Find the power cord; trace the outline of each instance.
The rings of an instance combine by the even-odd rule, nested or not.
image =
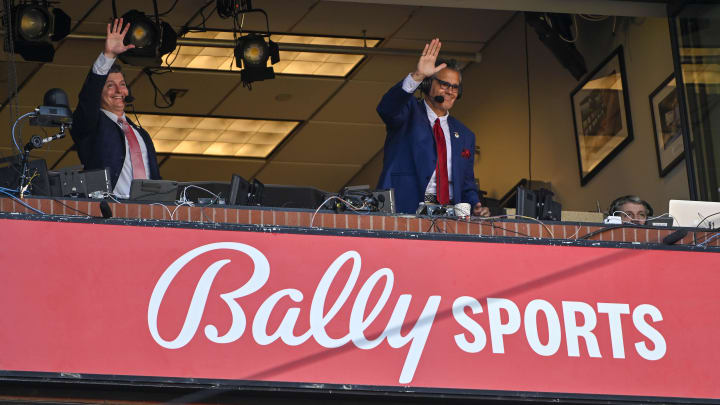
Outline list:
[[[0,194],[2,194],[6,195],[23,206],[29,209],[35,213],[42,215],[46,215],[45,213],[31,206],[15,196],[9,192],[5,191],[5,189],[4,188],[0,188]]]
[[[341,202],[354,211],[359,211],[366,212],[368,211],[362,211],[365,209],[364,205],[359,207],[354,206],[353,204],[337,196],[331,196],[324,201],[320,205],[315,211],[311,219],[309,226],[312,228],[313,226],[314,220],[316,216],[320,209],[324,207],[326,203],[333,200],[337,200]]]

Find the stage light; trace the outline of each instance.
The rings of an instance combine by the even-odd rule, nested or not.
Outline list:
[[[47,10],[38,6],[31,5],[29,6],[19,6],[17,14],[18,34],[23,40],[30,41],[35,41],[47,39],[49,35],[50,23],[50,16]]]
[[[245,86],[250,87],[250,83],[274,78],[275,76],[273,68],[267,66],[269,58],[272,65],[279,62],[279,49],[277,44],[271,40],[265,41],[265,37],[257,34],[251,34],[238,38],[234,53],[237,67],[241,68],[241,80]]]
[[[51,14],[45,2],[34,1],[13,7],[11,20],[12,28],[12,38],[14,51],[22,56],[26,61],[51,62],[54,57],[54,48],[50,41],[58,41],[66,37],[70,33],[71,18],[59,8],[53,8]],[[5,52],[9,51],[9,42],[5,41]]]
[[[129,50],[118,56],[126,64],[138,66],[159,66],[162,62],[162,56],[173,51],[177,43],[177,35],[170,25],[164,22],[158,20],[154,21],[144,13],[137,10],[130,10],[122,16],[123,22],[130,24],[129,30],[124,39],[124,45],[134,44],[135,48]]]

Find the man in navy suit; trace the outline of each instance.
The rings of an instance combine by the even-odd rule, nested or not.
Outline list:
[[[442,43],[436,38],[426,45],[418,62],[416,70],[390,89],[380,101],[377,110],[387,128],[382,171],[377,188],[395,190],[397,212],[414,213],[422,201],[444,204],[469,203],[472,208],[472,214],[478,216],[489,216],[489,209],[480,203],[473,172],[475,144],[475,135],[455,118],[449,116],[449,111],[461,93],[461,75],[457,64],[452,61],[437,60]],[[424,96],[420,101],[412,96],[419,86]]]
[[[114,62],[118,55],[135,46],[124,45],[123,40],[129,28],[129,23],[123,28],[122,19],[115,19],[112,24],[108,24],[104,51],[99,55],[87,77],[79,95],[79,103],[73,115],[73,123],[71,134],[77,148],[78,155],[86,170],[109,168],[113,193],[122,198],[129,198],[130,186],[133,179],[160,179],[159,170],[153,143],[148,133],[143,129],[134,125],[125,115],[124,111],[129,91],[120,67]]]

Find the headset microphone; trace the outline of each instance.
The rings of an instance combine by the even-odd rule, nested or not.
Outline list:
[[[442,104],[444,101],[444,97],[439,95],[433,98],[435,102]]]
[[[135,99],[133,96],[129,95],[124,97],[124,102],[128,104],[133,103]]]

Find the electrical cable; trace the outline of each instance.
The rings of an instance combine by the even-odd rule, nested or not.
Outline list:
[[[528,187],[531,187],[532,183],[532,126],[531,103],[530,75],[529,66],[529,58],[528,27],[527,29],[528,24],[524,24],[525,42],[525,51],[526,73],[527,108],[528,110],[528,181]]]
[[[209,12],[207,16],[204,14],[204,10],[210,5],[215,3],[215,1],[211,0],[202,7],[200,8],[199,12],[202,18],[201,26],[185,26],[181,29],[187,32],[207,32],[206,22],[209,17],[218,9],[215,7]]]
[[[702,218],[700,222],[695,226],[698,228],[700,228],[703,222],[711,217],[715,216],[720,214],[720,212],[716,212],[716,213],[711,214]]]
[[[27,179],[27,183],[24,185],[20,184],[19,186],[19,190],[20,198],[23,198],[26,193],[27,190],[31,184],[32,180],[39,175],[38,171],[36,169],[33,174],[30,178]]]
[[[566,42],[570,43],[574,43],[578,40],[579,34],[579,27],[578,27],[575,15],[573,13],[572,17],[573,21],[573,25],[575,29],[575,35],[573,39],[571,40],[565,38],[559,31],[555,30],[555,31],[560,39]],[[553,29],[552,23],[549,17],[548,13],[545,13],[545,20],[549,27]]]
[[[14,125],[13,123],[12,132],[12,139],[15,146],[21,155],[23,151],[18,144],[15,133],[16,127],[18,123],[19,122],[23,119],[29,116],[35,115],[37,113],[34,111],[27,113],[16,119]]]
[[[0,189],[0,193],[7,195],[9,197],[25,207],[38,214],[42,215],[46,215],[45,213],[35,208],[34,208],[20,199],[10,193],[5,191],[2,189]]]
[[[489,224],[493,229],[497,229],[516,234],[520,236],[528,237],[532,237],[530,235],[525,233],[506,228],[495,224],[494,220],[490,220]],[[479,218],[477,219],[472,219],[468,221],[471,223],[483,224],[488,218]]]
[[[165,57],[165,64],[168,69],[172,70],[171,67],[172,65],[176,60],[182,47],[182,44],[178,44],[174,52],[168,53]],[[169,57],[174,54],[173,60],[170,62],[168,62]]]
[[[72,210],[81,214],[88,217],[93,217],[89,213],[79,210],[68,205],[59,200],[53,198],[52,200],[61,205]]]
[[[173,217],[173,214],[168,207],[161,203],[157,202],[149,204],[152,205],[157,205],[161,206],[165,209],[169,216],[172,221]]]
[[[704,247],[710,242],[720,236],[720,232],[718,232],[708,238],[703,242],[695,244],[699,247]]]
[[[510,218],[510,217],[526,219],[534,221],[542,225],[545,229],[551,236],[554,240],[554,235],[550,228],[542,221],[535,218],[522,215],[512,214],[514,215],[503,215],[481,218],[483,217],[479,217],[475,220],[480,221],[492,221],[496,219],[505,218]],[[528,236],[530,235],[525,235]]]
[[[217,203],[221,200],[221,197],[214,193],[204,188],[194,185],[188,185],[183,188],[181,195],[180,200],[180,201],[184,202],[188,202],[191,204],[193,203],[187,200],[187,190],[193,188],[201,190],[206,192],[214,197],[215,197]]]
[[[582,240],[586,240],[592,237],[610,230],[616,229],[627,228],[635,228],[646,229],[639,225],[627,222],[620,224],[614,224],[600,229],[589,233],[578,238]]]
[[[171,108],[174,104],[174,100],[168,101],[165,95],[159,88],[151,76],[156,73],[161,74],[163,73],[154,72],[148,68],[144,68],[143,71],[149,79],[154,90],[154,104],[156,108],[164,109]],[[167,104],[164,106],[158,105],[158,93],[160,94],[163,100]]]
[[[8,60],[7,59],[8,67],[8,79],[7,83],[9,112],[10,119],[16,119],[19,113],[18,98],[17,96],[18,92],[17,73],[13,35],[12,36],[13,31],[12,10],[13,2],[8,0],[4,0],[4,19],[6,29],[5,36],[7,46]]]
[[[179,0],[175,0],[171,7],[168,10],[163,13],[159,13],[158,16],[158,17],[162,17],[165,16],[171,12],[172,12],[175,7],[178,3]]]
[[[314,219],[316,215],[323,206],[328,202],[334,199],[338,200],[342,202],[353,211],[359,211],[365,208],[365,204],[359,207],[355,207],[349,202],[337,196],[331,196],[324,201],[320,204],[320,205],[315,211],[312,217],[310,222],[309,227],[313,228]]]
[[[579,232],[582,228],[581,226],[577,226],[575,233],[565,239],[573,239],[573,238],[577,239],[576,235],[577,236]]]

